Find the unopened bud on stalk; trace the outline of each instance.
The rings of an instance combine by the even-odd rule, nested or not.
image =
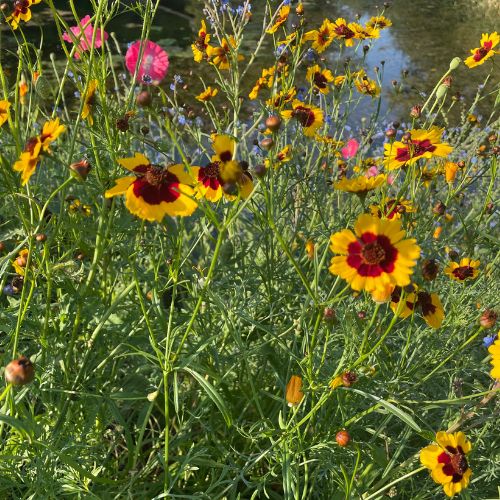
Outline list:
[[[435,259],[427,259],[423,261],[422,266],[422,274],[423,278],[427,281],[433,281],[436,277],[439,271],[439,266]]]
[[[336,441],[339,446],[344,447],[348,445],[351,440],[350,435],[347,430],[340,430],[336,435]]]
[[[344,386],[349,387],[354,384],[357,380],[357,376],[355,372],[351,371],[347,371],[342,374],[342,381]]]
[[[270,129],[272,132],[276,132],[280,128],[281,124],[282,123],[280,118],[279,117],[275,115],[271,115],[266,119],[265,123],[266,127]]]
[[[38,233],[35,238],[37,242],[41,242],[42,243],[46,241],[47,237],[44,233]]]
[[[495,326],[498,317],[497,313],[493,310],[488,309],[483,312],[480,318],[480,325],[484,328],[491,328]]]
[[[253,169],[254,174],[259,178],[263,178],[266,174],[267,173],[267,169],[265,165],[261,163],[254,166]]]
[[[296,13],[298,16],[302,16],[304,13],[304,7],[301,1],[297,6],[296,9]]]
[[[152,96],[150,92],[146,90],[139,92],[136,98],[136,102],[138,106],[145,107],[149,107],[152,103]]]
[[[334,321],[336,317],[335,310],[329,307],[326,307],[323,312],[323,319],[328,322]]]
[[[78,180],[85,181],[92,167],[89,162],[85,159],[71,164],[69,167],[73,176]]]
[[[459,57],[454,57],[450,63],[449,68],[450,70],[454,70],[457,69],[461,62],[461,60]]]
[[[444,215],[446,208],[446,206],[443,202],[439,201],[438,201],[433,208],[433,213],[439,216],[440,216]]]
[[[442,99],[446,94],[448,87],[447,85],[443,83],[438,88],[436,92],[436,98],[438,99]]]
[[[13,384],[11,385],[20,386],[25,385],[31,382],[34,378],[34,367],[30,360],[24,356],[21,356],[17,359],[12,361],[6,366],[5,371],[5,378],[7,382]]]
[[[418,118],[421,116],[422,110],[422,106],[418,105],[414,105],[411,109],[410,112],[410,116],[413,118]]]
[[[260,147],[265,150],[267,151],[271,149],[273,147],[274,143],[273,139],[271,138],[267,138],[263,140],[262,140],[260,144]]]
[[[390,128],[386,130],[385,135],[389,138],[393,138],[395,137],[397,132],[396,129],[392,128]]]

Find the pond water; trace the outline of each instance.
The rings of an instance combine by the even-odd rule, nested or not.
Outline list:
[[[437,80],[447,69],[450,61],[455,56],[466,57],[470,48],[477,47],[482,33],[500,29],[500,0],[395,0],[384,14],[393,21],[393,27],[384,31],[367,55],[365,65],[369,75],[373,77],[373,68],[384,62],[384,80],[385,84],[383,110],[392,119],[405,119],[412,104],[421,102],[423,94],[431,89]],[[188,76],[190,72],[210,78],[211,73],[206,65],[198,65],[192,61],[190,45],[196,36],[202,14],[203,1],[197,0],[163,0],[161,4],[150,37],[165,47],[169,53],[171,61],[170,77],[178,73],[187,81],[199,80]],[[381,11],[374,0],[304,0],[306,19],[311,27],[318,27],[325,16],[334,19],[341,16],[353,21],[358,14],[362,22]],[[45,19],[50,20],[41,4],[33,8],[34,20],[25,27],[28,40],[38,41],[43,30],[45,52],[59,53],[61,49],[52,22],[43,23]],[[454,75],[452,93],[461,92],[465,104],[470,102],[490,69],[490,63],[470,70],[462,66]],[[141,25],[136,15],[130,12],[119,15],[106,29],[113,32],[124,46],[140,37]],[[258,15],[264,11],[265,0],[254,0],[251,5],[255,15],[248,27],[248,51],[262,26]],[[272,41],[269,37],[253,75],[249,75],[249,86],[258,76],[259,69],[271,61]],[[55,0],[56,6],[70,22],[72,18],[67,0]],[[80,0],[76,3],[79,12],[82,16],[90,12],[90,0]],[[391,85],[392,80],[401,81],[404,69],[408,72],[400,92],[396,92]],[[487,113],[494,101],[493,97],[482,102],[478,112]],[[2,40],[4,47],[12,47],[10,35],[3,27]],[[339,54],[330,52],[332,66],[336,65]],[[496,81],[500,75],[497,62]],[[195,82],[193,92],[198,89]],[[356,57],[351,51],[348,55]],[[232,1],[235,6],[240,2]]]

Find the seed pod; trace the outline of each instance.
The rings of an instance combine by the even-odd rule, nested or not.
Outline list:
[[[481,315],[480,320],[480,325],[484,328],[491,328],[495,326],[498,317],[497,313],[493,310],[488,309],[484,311]]]
[[[17,359],[12,361],[6,366],[5,371],[5,378],[7,382],[13,384],[11,385],[20,386],[25,385],[31,382],[34,378],[34,367],[30,360],[26,356],[21,356]]]
[[[141,92],[136,96],[136,102],[138,106],[145,107],[149,107],[152,103],[152,96],[149,91],[145,90]]]
[[[265,165],[261,163],[262,164],[258,164],[253,167],[253,171],[256,176],[260,178],[262,178],[266,175],[267,171],[267,169]]]
[[[345,429],[338,432],[337,431],[336,437],[336,441],[339,446],[344,447],[348,445],[351,440],[350,434]]]

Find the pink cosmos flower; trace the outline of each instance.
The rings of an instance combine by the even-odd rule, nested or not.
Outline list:
[[[145,84],[151,84],[158,85],[165,77],[167,73],[169,65],[168,53],[157,44],[149,40],[143,42],[143,50],[142,59],[139,64],[137,75],[138,81]],[[141,41],[137,41],[130,45],[127,51],[125,58],[126,67],[132,75],[135,73],[140,53],[141,45]]]
[[[368,178],[377,176],[379,173],[377,166],[373,165],[374,166],[369,167],[366,172],[366,177]]]
[[[341,153],[342,153],[344,159],[348,159],[354,157],[358,151],[359,145],[358,141],[356,139],[350,138],[345,147],[341,149]]]
[[[89,15],[87,15],[81,19],[80,23],[81,27],[79,25],[71,27],[72,36],[66,32],[63,35],[63,40],[73,43],[75,38],[77,41],[77,49],[74,54],[75,59],[80,59],[82,52],[90,50],[94,33],[94,29],[91,23],[91,19]],[[94,48],[100,48],[103,43],[101,35],[101,30],[97,28],[95,36],[95,41]],[[108,33],[104,31],[104,41],[108,39]]]

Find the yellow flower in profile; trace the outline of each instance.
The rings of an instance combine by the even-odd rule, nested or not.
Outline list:
[[[492,378],[496,379],[500,379],[500,337],[488,348],[488,350],[492,357],[491,361],[492,367],[490,374]]]
[[[312,41],[312,49],[316,51],[318,54],[321,53],[331,44],[335,37],[335,31],[334,33],[335,26],[329,19],[325,19],[321,26],[318,30],[313,30],[306,33],[303,37],[302,41]]]
[[[478,276],[479,272],[478,268],[480,264],[480,260],[475,260],[468,258],[462,258],[459,263],[453,261],[449,262],[447,267],[444,269],[444,273],[448,276],[454,281],[463,282],[469,279],[472,280]]]
[[[208,34],[205,21],[203,19],[201,22],[201,26],[198,32],[198,37],[195,42],[191,46],[192,50],[194,59],[195,62],[200,63],[207,54],[207,49],[209,45],[210,38],[210,34]]]
[[[83,98],[83,105],[81,114],[81,118],[87,120],[90,126],[92,126],[94,122],[93,117],[93,110],[95,103],[95,95],[98,84],[98,80],[94,79],[89,82],[87,90]]]
[[[392,21],[387,18],[384,16],[374,16],[369,19],[369,20],[366,25],[368,27],[373,28],[384,29],[389,27],[392,26]]]
[[[456,177],[457,172],[459,167],[458,167],[457,163],[451,162],[446,162],[444,166],[445,174],[445,178],[447,183],[453,183]]]
[[[292,149],[291,145],[286,145],[283,149],[278,152],[272,162],[274,168],[279,168],[282,164],[290,161],[292,157]],[[271,161],[268,157],[264,161],[266,168],[269,168],[271,165]]]
[[[380,95],[381,90],[375,81],[367,77],[363,70],[357,73],[355,80],[354,78],[354,83],[358,91],[362,94],[371,96],[372,98]]]
[[[286,387],[286,400],[289,406],[297,406],[301,402],[304,397],[304,393],[302,391],[302,378],[297,375],[292,375]]]
[[[196,97],[197,100],[201,102],[207,102],[209,101],[218,94],[218,89],[208,86],[204,91],[197,96]]]
[[[412,205],[411,201],[402,199],[396,200],[398,199],[388,198],[383,200],[379,205],[370,205],[369,207],[371,214],[380,218],[397,219],[401,218],[403,214],[408,213],[412,213],[416,211]]]
[[[308,257],[311,261],[314,257],[315,253],[315,244],[313,240],[312,239],[308,239],[306,242],[305,246],[305,250]]]
[[[280,26],[286,22],[290,13],[291,6],[287,5],[283,5],[279,10],[278,14],[275,19],[274,23],[270,28],[266,30],[266,33],[271,34],[275,33],[279,28]]]
[[[497,46],[500,41],[500,36],[496,31],[490,34],[483,33],[480,42],[480,48],[471,49],[472,55],[465,59],[465,64],[470,68],[472,68],[481,65],[488,59],[492,57],[495,53],[499,52],[492,49]]]
[[[228,70],[230,67],[230,57],[231,50],[236,50],[236,42],[233,36],[229,36],[229,38],[223,38],[220,47],[208,46],[207,49],[207,55],[210,62],[221,70]],[[238,55],[237,60],[239,61],[244,59],[243,55]]]
[[[470,452],[472,447],[470,443],[462,432],[450,433],[441,431],[436,434],[436,443],[428,446],[421,450],[420,455],[420,460],[423,465],[430,470],[432,479],[437,483],[442,485],[444,492],[448,497],[452,497],[457,494],[469,485],[471,473],[466,456]]]
[[[50,152],[50,144],[56,140],[66,129],[65,125],[60,124],[59,118],[56,118],[45,123],[42,129],[42,132],[39,137],[40,138],[41,146],[43,151]]]
[[[179,164],[166,167],[151,164],[145,156],[136,152],[134,157],[119,159],[118,163],[133,174],[116,180],[114,187],[105,192],[105,197],[109,198],[119,195],[125,195],[125,205],[131,213],[145,220],[161,222],[166,215],[173,216],[189,216],[195,211],[198,205],[194,199],[195,190],[191,187],[192,177],[184,170],[184,166]]]
[[[416,262],[420,255],[420,248],[414,239],[405,239],[405,231],[401,229],[401,220],[380,219],[368,214],[361,214],[354,226],[354,233],[349,229],[345,229],[332,235],[330,239],[330,250],[339,255],[332,258],[329,270],[333,275],[338,275],[349,283],[353,289],[359,291],[364,290],[371,292],[376,289],[384,289],[389,284],[402,287],[408,285]]]
[[[315,65],[307,69],[306,80],[310,82],[314,87],[316,89],[323,94],[327,95],[330,91],[329,84],[334,81],[334,77],[331,71],[327,69],[322,69],[319,65]]]
[[[442,136],[445,129],[434,126],[427,130],[418,129],[407,131],[409,135],[405,142],[397,141],[384,144],[384,159],[385,167],[389,170],[393,170],[406,165],[410,165],[415,163],[422,158],[429,159],[435,156],[446,158],[454,149],[448,143],[442,142]]]
[[[292,110],[281,111],[282,117],[286,120],[293,118],[297,120],[302,127],[305,136],[312,137],[316,134],[316,132],[323,124],[324,117],[323,112],[319,107],[312,105],[306,104],[296,99],[292,104]]]
[[[297,92],[295,87],[293,87],[287,91],[282,90],[277,94],[271,98],[266,101],[266,105],[276,108],[281,108],[285,104],[292,101],[296,95]]]
[[[9,109],[11,105],[9,101],[7,100],[1,100],[0,103],[0,127],[8,120],[9,114]]]
[[[333,184],[333,187],[338,190],[363,195],[379,187],[385,183],[387,178],[385,174],[379,174],[379,175],[370,177],[362,176],[357,177],[349,179],[345,177],[338,181]]]

